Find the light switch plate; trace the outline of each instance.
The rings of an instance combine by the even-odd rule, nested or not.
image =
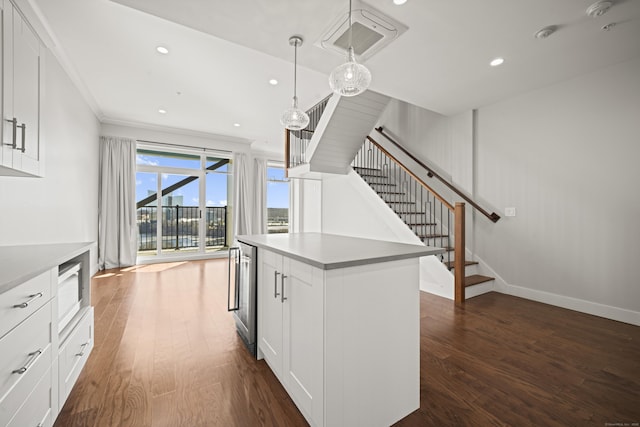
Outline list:
[[[514,207],[507,207],[509,208],[505,208],[505,216],[508,217],[515,217],[516,215],[516,208]]]

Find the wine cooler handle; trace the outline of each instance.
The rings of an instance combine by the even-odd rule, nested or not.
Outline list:
[[[232,257],[232,253],[237,252],[237,256],[241,255],[240,254],[240,247],[230,247],[228,254],[228,296],[227,300],[228,306],[228,311],[237,311],[239,308],[239,297],[238,293],[239,279],[239,265],[237,261],[237,257]],[[231,273],[232,265],[235,270],[234,283],[234,307],[231,306]]]

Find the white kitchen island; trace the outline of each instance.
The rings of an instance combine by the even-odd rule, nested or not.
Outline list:
[[[419,408],[419,342],[419,257],[442,253],[445,249],[316,233],[238,236],[239,241],[258,247],[258,358],[264,358],[311,426],[388,426]]]

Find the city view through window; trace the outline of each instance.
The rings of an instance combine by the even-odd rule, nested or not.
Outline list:
[[[226,248],[230,243],[232,213],[229,201],[232,196],[232,160],[203,153],[179,153],[159,151],[148,149],[137,149],[136,193],[138,240],[138,255],[151,256],[181,252],[196,252],[214,251]],[[267,215],[268,233],[288,233],[289,187],[282,168],[269,167],[267,174]]]
[[[285,176],[284,168],[280,167],[267,167],[267,223],[268,233],[287,233],[289,230],[289,184],[288,180]]]

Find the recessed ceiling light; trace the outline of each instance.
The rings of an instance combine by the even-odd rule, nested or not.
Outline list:
[[[494,59],[490,62],[490,65],[493,67],[498,66],[504,63],[504,58],[499,57]]]
[[[159,108],[158,111],[158,113],[162,114],[166,114],[167,112],[167,110],[162,108]]]
[[[401,5],[405,3],[406,3],[407,0],[393,0],[393,3],[397,5]]]
[[[165,55],[169,53],[169,49],[164,46],[158,46],[156,49],[158,53]]]
[[[270,79],[269,82],[269,84],[274,86],[278,84],[278,80],[274,79]]]
[[[240,127],[240,124],[238,123],[234,123],[233,126],[236,127]]]

